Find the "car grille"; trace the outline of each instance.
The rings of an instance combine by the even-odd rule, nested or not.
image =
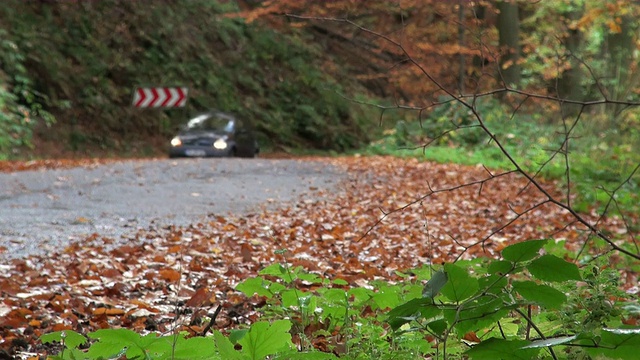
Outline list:
[[[200,146],[212,146],[214,141],[213,139],[192,139],[188,140],[183,140],[183,144],[185,145]]]

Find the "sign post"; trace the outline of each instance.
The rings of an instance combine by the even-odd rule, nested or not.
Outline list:
[[[140,87],[135,89],[133,96],[133,100],[132,105],[136,108],[174,108],[185,107],[187,99],[188,91],[188,87]],[[166,127],[166,124],[159,123],[158,126],[159,135],[162,136]]]
[[[133,99],[133,106],[137,108],[155,108],[162,107],[166,108],[177,107],[184,107],[186,104],[188,92],[188,87],[151,87],[149,88],[136,88]]]

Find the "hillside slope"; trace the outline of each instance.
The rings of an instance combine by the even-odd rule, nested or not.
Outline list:
[[[323,48],[303,43],[300,36],[283,35],[261,25],[225,16],[227,12],[236,10],[232,1],[224,4],[205,0],[150,2],[115,0],[71,2],[8,0],[11,4],[0,9],[0,39],[9,50],[0,55],[0,81],[18,104],[29,103],[23,88],[29,89],[31,101],[38,104],[55,116],[56,122],[48,128],[41,125],[36,127],[36,149],[0,146],[0,157],[28,157],[55,153],[98,151],[115,154],[153,154],[158,152],[179,123],[195,112],[212,107],[237,113],[253,120],[265,148],[297,147],[342,150],[355,147],[366,141],[377,120],[339,95],[359,88],[356,82],[341,77],[340,84],[320,69]],[[187,109],[159,110],[140,110],[130,106],[135,86],[177,86],[190,87]],[[19,135],[28,140],[29,133]],[[33,122],[17,126],[32,126]]]

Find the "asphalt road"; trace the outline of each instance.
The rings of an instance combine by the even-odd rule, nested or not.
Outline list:
[[[0,253],[0,259],[24,257],[31,254],[43,254],[62,249],[72,241],[80,241],[93,233],[118,240],[126,239],[139,230],[151,227],[158,229],[171,225],[183,226],[202,221],[213,215],[239,215],[259,211],[264,207],[278,207],[316,189],[333,189],[346,174],[324,162],[304,160],[243,159],[190,159],[172,160],[161,160],[120,162],[86,168],[29,171],[10,173],[0,173],[0,246],[7,249]]]

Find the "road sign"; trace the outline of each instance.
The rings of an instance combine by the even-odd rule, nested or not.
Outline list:
[[[162,107],[184,107],[186,103],[188,91],[188,87],[154,87],[152,88],[137,88],[135,91],[133,101],[133,106],[140,108],[155,107],[153,108]]]

